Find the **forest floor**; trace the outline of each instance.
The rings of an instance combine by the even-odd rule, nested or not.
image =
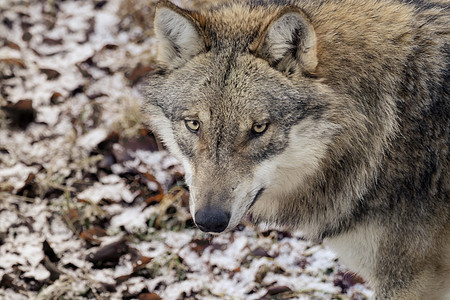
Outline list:
[[[337,260],[333,253],[321,245],[302,240],[300,233],[290,233],[268,228],[256,228],[244,222],[231,232],[217,236],[211,236],[196,230],[188,211],[188,191],[183,182],[183,169],[144,126],[139,108],[141,98],[139,90],[145,76],[154,67],[155,47],[152,26],[155,2],[142,0],[80,1],[0,0],[0,299],[366,299],[373,294],[360,278],[349,272]],[[195,5],[189,2],[178,2],[184,6]]]

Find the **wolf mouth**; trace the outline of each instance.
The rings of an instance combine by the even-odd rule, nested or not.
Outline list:
[[[266,188],[261,188],[256,194],[248,209],[249,211],[255,203],[260,197],[264,191],[265,189]]]

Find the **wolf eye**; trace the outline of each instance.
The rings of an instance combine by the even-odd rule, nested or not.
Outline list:
[[[254,124],[252,127],[252,133],[255,134],[260,135],[264,133],[267,129],[268,127],[268,123],[263,123],[265,124]]]
[[[185,120],[185,125],[188,130],[194,133],[195,133],[199,130],[200,126],[200,122],[196,120]]]

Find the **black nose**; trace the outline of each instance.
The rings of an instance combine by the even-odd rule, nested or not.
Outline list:
[[[230,219],[230,214],[219,209],[210,207],[206,207],[199,210],[195,215],[195,222],[199,229],[205,232],[216,232],[216,233],[224,231],[227,227]]]

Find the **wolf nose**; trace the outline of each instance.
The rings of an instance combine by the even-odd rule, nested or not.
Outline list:
[[[227,227],[230,219],[230,214],[219,209],[208,207],[205,208],[201,209],[195,214],[195,222],[199,229],[205,232],[216,232],[216,233],[224,231]]]

